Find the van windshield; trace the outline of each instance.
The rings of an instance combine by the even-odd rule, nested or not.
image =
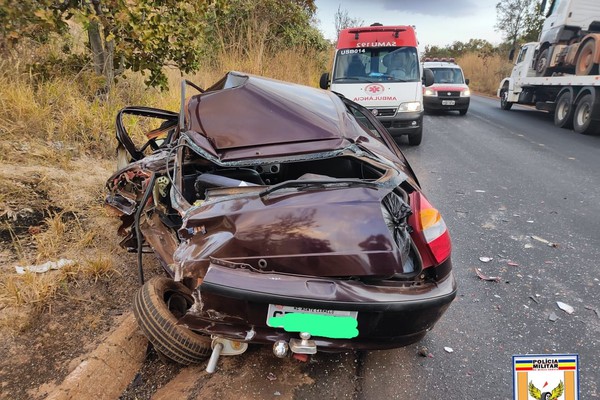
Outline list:
[[[461,70],[457,68],[431,68],[434,76],[434,83],[441,83],[460,84],[464,84],[464,78]]]
[[[412,47],[379,47],[375,48],[343,49],[338,50],[334,67],[333,78],[333,82],[340,83],[392,81],[403,82],[415,82],[420,80],[418,57],[416,48]]]

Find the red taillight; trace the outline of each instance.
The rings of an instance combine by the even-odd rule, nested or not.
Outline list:
[[[421,193],[415,193],[412,204],[415,218],[413,228],[422,234],[425,244],[436,263],[439,264],[448,258],[451,252],[451,243],[449,234],[445,223],[438,210],[433,207]]]

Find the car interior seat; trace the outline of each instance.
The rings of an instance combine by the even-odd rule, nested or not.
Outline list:
[[[353,57],[348,67],[347,72],[347,76],[365,76],[366,74],[365,67],[358,57]]]

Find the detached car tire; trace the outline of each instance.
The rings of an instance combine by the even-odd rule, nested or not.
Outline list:
[[[145,283],[135,295],[133,309],[135,317],[141,330],[158,352],[178,363],[186,365],[200,362],[209,356],[211,352],[211,338],[196,333],[182,326],[177,324],[178,319],[194,302],[190,289],[184,285],[166,277],[155,277]]]

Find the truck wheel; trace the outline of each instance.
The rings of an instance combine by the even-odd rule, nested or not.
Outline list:
[[[592,120],[592,113],[594,104],[594,98],[592,94],[585,94],[579,101],[575,110],[573,120],[573,128],[576,132],[588,135],[598,134],[600,130],[600,124],[597,122]]]
[[[594,63],[596,48],[596,44],[594,40],[589,40],[582,46],[579,52],[576,63],[576,69],[575,71],[576,75],[596,75],[598,72],[598,64]]]
[[[211,351],[211,338],[194,332],[178,324],[178,320],[194,302],[191,292],[186,286],[167,277],[155,277],[144,284],[135,295],[133,307],[134,315],[141,330],[158,352],[170,359],[181,364],[187,365],[191,363],[197,363],[208,357]]]
[[[461,116],[463,116],[467,114],[468,109],[460,109],[459,112]]]
[[[412,134],[408,136],[408,139],[409,145],[416,146],[421,144],[422,140],[423,132],[422,127],[420,127],[417,133]]]
[[[549,76],[551,72],[548,67],[549,65],[549,49],[547,48],[541,52],[536,61],[535,68],[536,76],[538,77]]]
[[[500,95],[500,105],[503,110],[510,110],[513,104],[513,103],[508,101],[508,89],[506,86],[501,90]]]
[[[558,127],[568,129],[572,128],[573,120],[573,116],[572,93],[569,91],[564,91],[559,97],[557,101],[554,116],[554,124]]]

